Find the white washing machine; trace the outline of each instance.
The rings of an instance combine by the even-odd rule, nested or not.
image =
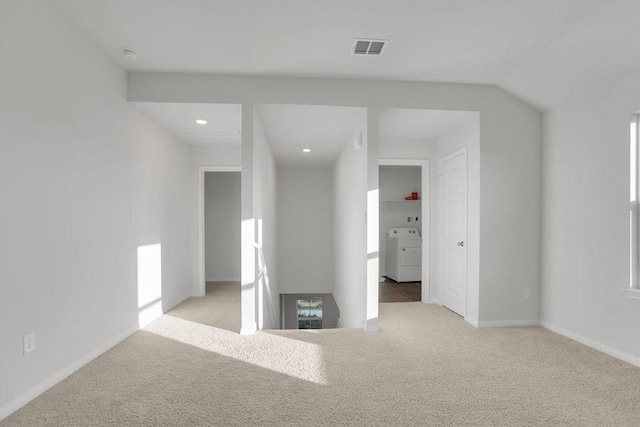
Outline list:
[[[387,238],[387,277],[398,282],[413,282],[422,280],[422,240],[419,230],[414,228],[393,228],[389,230]]]

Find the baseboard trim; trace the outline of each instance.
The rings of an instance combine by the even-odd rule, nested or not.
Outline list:
[[[371,333],[378,333],[379,329],[378,318],[374,318],[376,319],[369,319],[364,321],[364,331]]]
[[[560,327],[547,321],[541,320],[539,325],[553,332],[568,338],[618,359],[631,364],[640,368],[640,358],[625,352],[613,348],[598,341],[593,340],[573,332]]]
[[[239,278],[206,278],[206,282],[238,282],[242,280]]]
[[[485,327],[523,327],[540,326],[540,319],[521,319],[519,320],[495,321],[478,321],[478,327],[484,328]]]
[[[257,326],[255,322],[253,324],[248,327],[241,327],[240,334],[241,335],[252,335],[256,334],[257,330]]]
[[[432,299],[427,299],[423,301],[422,302],[426,304],[436,304],[441,305],[439,300],[438,298],[434,298]]]
[[[38,384],[26,392],[11,400],[0,408],[0,420],[4,419],[40,395],[102,354],[115,346],[139,330],[137,326],[119,335],[63,368],[42,382]]]
[[[141,329],[139,325],[127,330],[76,360],[72,362],[48,378],[17,397],[11,400],[0,408],[0,421],[7,417],[49,389],[75,372],[96,358],[117,345]],[[176,303],[162,313],[164,314],[190,297],[188,293]],[[158,316],[155,320],[162,316]]]
[[[468,323],[477,328],[479,327],[479,323],[477,319],[472,318],[468,317],[464,317],[464,320]]]

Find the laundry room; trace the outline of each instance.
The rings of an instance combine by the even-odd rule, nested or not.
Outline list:
[[[402,288],[407,291],[413,290],[420,301],[420,283],[422,279],[422,206],[423,199],[421,171],[421,166],[381,165],[379,171],[380,205],[380,270],[381,282],[388,281],[408,284]]]

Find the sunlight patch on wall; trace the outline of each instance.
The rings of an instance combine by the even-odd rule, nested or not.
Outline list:
[[[143,328],[148,332],[227,357],[256,366],[310,382],[323,385],[327,383],[321,347],[315,344],[266,333],[260,333],[250,336],[244,336],[225,330],[166,315]]]
[[[258,264],[257,279],[256,286],[257,284],[258,317],[257,321],[258,325],[258,329],[263,329],[265,321],[265,308],[266,302],[264,292],[265,294],[265,286],[264,279],[268,280],[268,275],[266,278],[266,266],[264,262],[264,256],[262,244],[263,240],[262,238],[263,234],[263,223],[262,219],[258,218],[257,223],[257,230],[256,241],[254,245],[256,249],[256,255]]]
[[[379,249],[379,189],[367,191],[367,254],[377,253]]]
[[[257,226],[258,226],[257,233],[256,254],[258,266],[257,276],[258,308],[259,312],[258,317],[258,328],[262,330],[265,326],[265,322],[268,318],[272,325],[278,325],[277,314],[272,302],[273,300],[273,293],[271,287],[268,268],[263,249],[263,223],[262,219],[258,219]]]
[[[379,256],[379,190],[376,189],[367,191],[367,215],[368,219],[367,224],[367,278],[375,277],[375,283],[367,283],[367,306],[366,313],[368,321],[374,320],[377,321],[378,315],[378,308],[379,298],[378,294]],[[376,330],[378,326],[368,325],[366,327],[371,326],[372,330]]]
[[[241,227],[241,281],[242,285],[241,296],[241,301],[242,325],[241,332],[244,336],[254,334],[257,328],[256,317],[256,300],[255,277],[256,273],[255,266],[255,222],[254,218],[242,220]]]
[[[137,264],[139,323],[141,328],[162,315],[162,263],[161,244],[154,244],[152,245],[139,246],[137,250]]]
[[[630,124],[630,201],[632,202],[636,201],[637,195],[637,190],[636,188],[638,172],[637,163],[638,154],[637,151],[637,124],[635,120]]]

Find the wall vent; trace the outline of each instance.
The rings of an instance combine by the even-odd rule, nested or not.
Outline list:
[[[380,56],[383,52],[388,40],[364,39],[355,39],[353,45],[352,54],[357,55]]]

